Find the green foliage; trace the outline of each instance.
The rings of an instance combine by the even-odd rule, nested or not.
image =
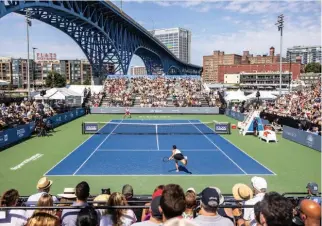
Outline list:
[[[57,72],[55,72],[51,71],[47,76],[45,81],[46,83],[46,87],[51,87],[51,88],[55,87],[59,88],[61,87],[65,87],[66,85],[66,81],[65,77],[60,74]]]
[[[310,63],[306,65],[305,69],[305,73],[311,73],[309,72],[317,73],[321,73],[321,65],[320,63],[312,62],[314,63]]]
[[[91,82],[89,78],[85,78],[87,79],[83,82],[83,85],[91,85]]]

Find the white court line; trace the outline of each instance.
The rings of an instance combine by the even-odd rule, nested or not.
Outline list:
[[[158,125],[156,125],[156,136],[157,148],[159,151],[159,146],[158,133]]]
[[[232,145],[238,149],[250,158],[266,169],[272,173],[276,176],[277,174],[258,161],[243,150],[242,149],[238,147],[230,141],[224,137],[219,134],[218,135]],[[209,127],[209,129],[210,129],[215,133],[216,133],[213,129]],[[250,173],[249,175],[251,175]]]
[[[78,172],[93,155],[99,148],[110,136],[116,128],[120,125],[121,125],[121,124],[123,120],[110,132],[112,133],[108,133],[110,134],[106,136],[106,137],[96,148],[90,155],[81,165],[73,174],[74,175]],[[109,124],[106,124],[106,125],[101,128],[103,128],[107,125]]]
[[[72,151],[68,154],[62,159],[58,162],[46,172],[43,176],[46,176],[48,172],[49,172],[53,169],[64,160],[74,152],[86,142],[94,136],[96,134],[93,134],[89,137],[79,145]],[[102,126],[102,128],[98,130],[98,132],[103,128]],[[112,121],[110,119],[110,121],[108,123]]]
[[[79,175],[49,175],[47,176],[58,177],[76,177],[74,176],[82,177],[86,177],[91,176],[96,177],[100,177],[104,176],[109,177],[174,177],[178,176],[183,177],[181,176],[203,177],[207,176],[205,177],[230,176],[275,176],[272,174],[246,174],[248,175],[242,174],[160,174],[162,175],[155,174],[137,175],[117,175],[113,174],[109,175],[108,174],[96,175],[90,175],[92,174],[85,175],[81,175],[77,174]]]
[[[135,150],[119,149],[115,150],[117,149],[108,150],[110,149],[98,149],[97,152],[121,152],[119,153],[126,152],[154,152],[155,154],[156,150]],[[188,152],[220,152],[220,150],[215,150],[211,149],[207,150],[208,149],[204,150],[200,149],[201,150],[188,150],[190,149],[186,150],[186,149],[183,151]],[[169,152],[169,150],[163,149],[157,151],[164,152]]]
[[[199,131],[200,131],[201,134],[203,134],[203,136],[211,142],[214,146],[218,148],[218,151],[219,149],[222,153],[223,154],[233,163],[245,174],[248,175],[238,164],[234,161],[225,153],[209,138],[200,130],[194,125],[189,121],[191,120],[188,120],[191,124],[192,125]]]

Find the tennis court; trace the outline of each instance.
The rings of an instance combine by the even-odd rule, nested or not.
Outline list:
[[[102,123],[99,133],[90,137],[68,155],[49,170],[45,175],[52,176],[127,176],[131,175],[136,176],[153,176],[160,175],[175,176],[179,175],[196,176],[235,175],[276,175],[272,171],[248,155],[223,137],[213,131],[213,123],[203,123],[198,120],[113,120],[107,123]],[[171,149],[174,144],[188,157],[188,164],[186,167],[180,166],[180,172],[175,172],[175,166],[173,161],[163,162],[163,158],[171,155]]]

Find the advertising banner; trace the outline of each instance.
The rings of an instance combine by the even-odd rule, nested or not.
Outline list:
[[[290,127],[286,126],[283,126],[283,132],[282,137],[286,139],[290,140],[308,147],[321,152],[321,136],[304,131]]]
[[[31,135],[35,128],[35,124],[36,123],[32,122],[26,125],[20,125],[15,128],[11,128],[3,131],[0,131],[0,149],[8,145],[16,142],[23,139],[27,138]]]
[[[90,133],[91,134],[98,132],[99,128],[99,127],[98,123],[83,123],[83,133],[86,134]]]
[[[230,128],[230,123],[226,122],[228,123],[224,122],[219,122],[221,123],[215,123],[215,132],[219,134],[229,134],[231,133]]]
[[[179,108],[173,107],[165,107],[155,108],[151,108],[131,107],[130,110],[131,114],[219,114],[219,108],[217,107],[177,107]],[[97,107],[95,108],[91,108],[91,113],[94,114],[124,114],[125,112],[125,108],[123,107]]]

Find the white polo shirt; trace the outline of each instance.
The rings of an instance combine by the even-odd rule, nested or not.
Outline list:
[[[256,226],[257,224],[256,220],[255,219],[254,208],[245,208],[244,211],[244,217],[243,215],[244,220],[250,221],[250,225],[252,226]],[[256,195],[252,198],[253,199],[248,200],[243,204],[247,205],[254,205],[258,202],[262,201],[265,195],[265,193],[260,193]]]

